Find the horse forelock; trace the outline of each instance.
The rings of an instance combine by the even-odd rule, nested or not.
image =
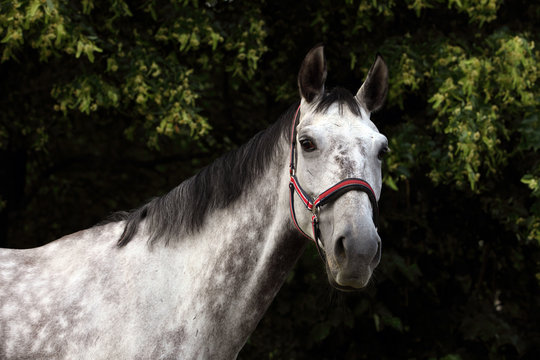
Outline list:
[[[329,109],[331,105],[337,103],[339,107],[339,113],[343,114],[344,106],[348,106],[347,107],[351,113],[357,116],[361,116],[362,114],[360,105],[355,96],[350,92],[346,89],[341,87],[336,87],[330,91],[322,93],[316,104],[314,106],[315,111],[321,113],[325,113]]]
[[[257,134],[245,144],[219,158],[163,196],[151,200],[141,207],[130,212],[122,212],[114,214],[107,222],[116,221],[126,221],[123,234],[118,241],[118,246],[123,246],[130,242],[137,232],[143,219],[147,222],[146,226],[150,234],[149,242],[163,241],[167,244],[174,239],[178,239],[181,232],[190,234],[200,230],[210,210],[224,208],[231,204],[267,170],[280,149],[281,137],[285,136],[288,142],[290,135],[290,127],[298,103],[289,108],[273,125]]]

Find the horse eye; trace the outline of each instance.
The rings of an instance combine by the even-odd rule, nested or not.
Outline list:
[[[383,159],[385,155],[389,152],[389,148],[388,147],[384,147],[383,149],[382,147],[378,154],[378,158],[381,160]]]
[[[314,142],[310,139],[302,139],[301,141],[300,139],[300,144],[302,147],[304,151],[309,152],[314,151],[316,148],[316,146]]]

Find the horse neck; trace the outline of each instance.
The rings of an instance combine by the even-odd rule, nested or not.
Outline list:
[[[289,194],[288,181],[288,147],[284,135],[276,148],[277,153],[269,168],[243,192],[240,197],[226,208],[215,210],[208,214],[201,231],[195,234],[189,239],[181,240],[179,246],[183,248],[175,250],[179,258],[174,261],[181,266],[182,274],[190,274],[192,282],[186,287],[191,299],[186,304],[182,304],[181,309],[189,316],[190,328],[204,333],[199,334],[213,339],[207,343],[228,348],[218,350],[222,355],[230,351],[232,355],[239,350],[255,327],[301,254],[305,243],[293,229],[289,216],[288,199]],[[197,320],[198,316],[207,320],[201,321]],[[224,339],[229,335],[232,339]],[[215,327],[220,324],[219,330]]]

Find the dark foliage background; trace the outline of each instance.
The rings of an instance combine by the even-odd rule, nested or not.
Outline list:
[[[540,4],[532,1],[415,0],[269,1],[121,1],[1,0],[0,5],[0,246],[21,248],[39,246],[71,232],[91,226],[115,210],[135,208],[149,198],[165,192],[226,151],[234,148],[274,121],[297,98],[296,75],[303,56],[315,43],[324,42],[329,66],[328,85],[343,85],[356,92],[377,51],[382,54],[390,67],[391,87],[386,108],[373,116],[376,124],[389,137],[392,151],[386,160],[382,208],[383,259],[372,284],[363,292],[342,295],[330,289],[315,250],[308,249],[240,355],[241,359],[263,358],[282,359],[540,359],[540,184],[539,53]]]

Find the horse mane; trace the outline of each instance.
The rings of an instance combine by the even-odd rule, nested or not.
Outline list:
[[[346,89],[341,87],[337,87],[328,92],[322,94],[315,107],[315,111],[321,113],[325,113],[333,103],[338,103],[339,107],[339,113],[343,115],[343,109],[345,105],[353,114],[357,116],[361,116],[361,108],[359,103],[353,95]]]
[[[102,224],[111,222],[126,221],[123,233],[117,243],[120,248],[130,242],[137,232],[139,225],[143,220],[147,221],[150,234],[149,242],[153,243],[162,238],[167,244],[182,232],[193,233],[200,230],[208,213],[212,210],[226,207],[239,198],[242,192],[264,173],[275,156],[280,137],[285,136],[290,142],[290,129],[295,111],[298,106],[298,102],[286,111],[272,126],[258,133],[247,143],[219,158],[204,168],[197,174],[186,180],[163,196],[152,199],[144,205],[129,212],[118,212],[112,215]],[[329,92],[322,93],[315,107],[316,112],[326,112],[331,105],[337,102],[341,114],[345,104],[354,115],[361,115],[360,106],[354,97],[348,90],[338,87]]]
[[[149,242],[153,243],[162,238],[167,244],[182,232],[193,233],[200,230],[206,216],[211,210],[224,208],[233,202],[257,179],[262,175],[274,158],[282,136],[290,137],[290,128],[297,104],[289,108],[275,123],[265,130],[258,133],[250,140],[238,148],[227,153],[202,169],[199,173],[186,180],[163,196],[152,199],[144,205],[129,212],[120,212],[113,214],[106,222],[126,221],[123,233],[117,243],[120,248],[130,242],[137,232],[139,225],[143,220],[147,221],[150,234]]]

